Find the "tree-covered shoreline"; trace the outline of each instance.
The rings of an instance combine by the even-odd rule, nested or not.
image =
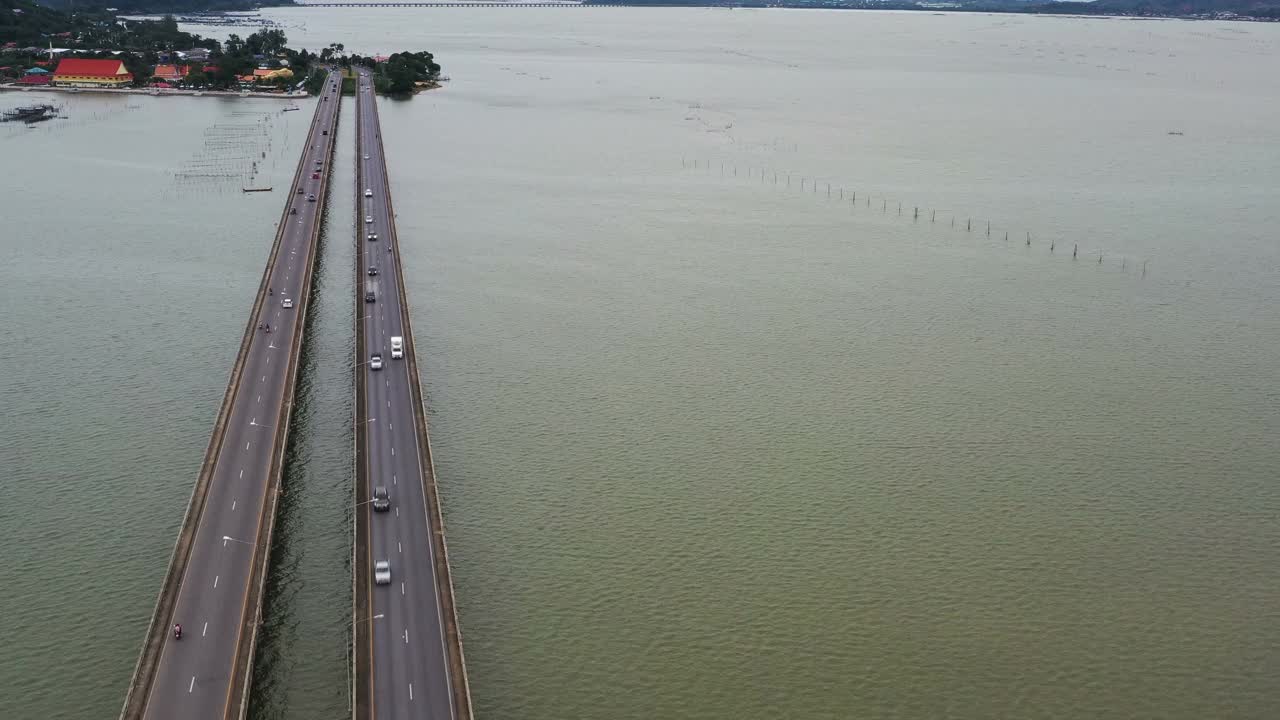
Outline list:
[[[70,57],[121,59],[137,87],[162,82],[170,86],[202,90],[257,90],[282,92],[303,87],[315,95],[323,88],[323,65],[364,66],[373,69],[378,93],[405,94],[436,86],[440,69],[430,52],[404,52],[377,58],[343,54],[344,46],[336,42],[318,53],[290,48],[284,31],[266,27],[244,38],[232,33],[225,42],[182,31],[172,15],[154,20],[129,20],[98,9],[66,13],[25,0],[0,0],[0,82],[13,81],[39,66],[43,71],[52,71],[50,45]],[[169,77],[158,76],[163,64]]]

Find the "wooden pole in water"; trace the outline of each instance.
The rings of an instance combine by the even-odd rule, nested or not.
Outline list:
[[[934,211],[931,211],[931,223],[936,223],[936,210],[932,210]]]
[[[1124,272],[1127,266],[1127,258],[1122,258],[1122,272]]]
[[[826,194],[829,199],[831,196],[831,187],[829,183],[827,183],[826,186]]]
[[[1103,259],[1103,255],[1101,252],[1100,254],[1098,264],[1102,264]]]
[[[966,232],[971,232],[971,219],[968,219],[966,223]]]
[[[856,205],[856,191],[852,191],[852,198],[851,203],[855,205]]]
[[[1142,277],[1145,278],[1147,271],[1147,265],[1148,261],[1144,260],[1142,271]]]
[[[841,201],[843,201],[844,197],[844,190],[841,186],[839,196]]]
[[[1053,253],[1055,248],[1056,240],[1051,240],[1050,250],[1052,254]]]
[[[882,200],[882,212],[887,212],[887,198],[886,200]]]
[[[913,217],[913,221],[918,221],[919,213],[919,209],[917,205],[916,207],[914,207]]]
[[[955,218],[956,217],[952,216],[950,226],[953,230],[955,226]]]
[[[991,225],[989,221],[987,222],[986,235],[988,238],[990,235]]]
[[[1076,243],[1073,247],[1073,260],[1077,258],[1078,252],[1078,243]]]
[[[897,213],[900,217],[901,216],[902,206],[902,204],[899,200]]]

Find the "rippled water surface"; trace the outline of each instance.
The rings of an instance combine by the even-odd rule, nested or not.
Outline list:
[[[1276,228],[1280,221],[1280,26],[1002,16],[703,10],[273,9],[294,44],[372,52],[430,48],[452,78],[445,88],[381,108],[476,708],[484,718],[1270,717],[1280,705],[1280,485],[1280,325]],[[5,467],[0,524],[14,550],[0,567],[1,717],[104,717],[118,707],[263,261],[281,198],[162,190],[229,106],[214,100],[131,100],[142,109],[64,128],[0,135],[0,206],[7,322],[0,326]],[[343,717],[346,712],[350,440],[348,198],[335,198],[315,314],[255,707],[259,718]],[[302,112],[285,114],[297,143]]]

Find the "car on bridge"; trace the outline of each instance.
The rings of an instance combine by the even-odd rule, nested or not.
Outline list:
[[[307,199],[310,202],[315,202],[317,197],[313,194],[308,194]]]
[[[383,365],[382,357],[380,353],[375,353],[371,356],[370,363],[370,368],[373,370],[378,370],[382,369]]]
[[[372,198],[373,194],[371,189],[366,189],[363,195],[367,198]]]
[[[378,269],[372,266],[368,268],[367,273],[370,276],[378,276]]]
[[[378,512],[384,512],[390,510],[390,504],[388,488],[384,485],[375,487],[372,501],[373,509]]]
[[[389,585],[391,581],[391,572],[389,560],[380,560],[375,563],[374,574],[375,585]]]
[[[365,220],[365,224],[369,224],[373,223],[373,216],[371,215],[366,215]]]
[[[282,308],[287,309],[292,309],[294,306],[292,299],[288,298],[284,298],[282,301]]]
[[[367,236],[367,240],[371,242],[373,241],[377,241],[378,237],[377,233],[369,233]]]
[[[366,291],[364,298],[366,303],[372,303],[376,301],[375,293],[372,291]]]

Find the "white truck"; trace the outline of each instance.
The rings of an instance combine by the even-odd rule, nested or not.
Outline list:
[[[394,359],[401,359],[403,356],[403,336],[394,336],[390,338],[391,348],[391,357]]]

